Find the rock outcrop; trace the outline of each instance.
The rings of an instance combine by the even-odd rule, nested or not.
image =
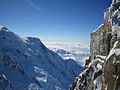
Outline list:
[[[113,0],[111,5],[112,6],[105,10],[104,15],[104,20],[103,24],[98,27],[93,33],[91,33],[90,53],[91,54],[88,60],[86,60],[86,63],[84,68],[85,70],[77,77],[76,78],[74,82],[70,86],[70,90],[120,90],[120,7],[120,1],[118,0]]]

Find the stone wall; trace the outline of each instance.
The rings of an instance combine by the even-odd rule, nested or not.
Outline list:
[[[110,45],[109,47],[111,36],[111,30],[110,26],[111,25],[107,26],[103,24],[97,28],[97,30],[92,33],[91,34],[91,39],[90,43],[91,41],[90,46],[91,59],[94,59],[96,55],[101,55],[105,56],[109,54],[108,53],[110,50]]]

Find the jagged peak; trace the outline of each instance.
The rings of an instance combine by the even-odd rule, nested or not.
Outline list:
[[[17,40],[21,41],[25,43],[39,45],[43,45],[39,38],[33,37],[21,37],[15,33],[11,31],[6,27],[2,25],[0,25],[0,36],[3,37],[4,36],[5,37],[9,37],[9,39],[13,40]]]
[[[40,39],[35,37],[25,37],[28,39],[32,41],[40,41]]]
[[[0,25],[0,31],[4,31],[9,32],[9,29],[3,25]]]
[[[42,44],[41,40],[39,38],[33,37],[24,37],[21,39],[25,42],[33,44],[34,43],[38,44]]]

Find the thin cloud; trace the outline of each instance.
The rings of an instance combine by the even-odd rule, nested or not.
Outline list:
[[[40,8],[36,5],[30,0],[25,0],[31,7],[37,11],[41,11],[41,8]]]

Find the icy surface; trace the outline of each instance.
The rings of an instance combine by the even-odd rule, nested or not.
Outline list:
[[[102,88],[102,75],[98,76],[94,81],[94,86],[95,84],[97,88],[94,90],[101,90]]]
[[[115,49],[116,45],[118,42],[119,41],[116,41],[113,48],[111,50],[106,60],[109,59],[114,53],[116,56],[120,55],[120,49],[118,48],[119,49]]]

